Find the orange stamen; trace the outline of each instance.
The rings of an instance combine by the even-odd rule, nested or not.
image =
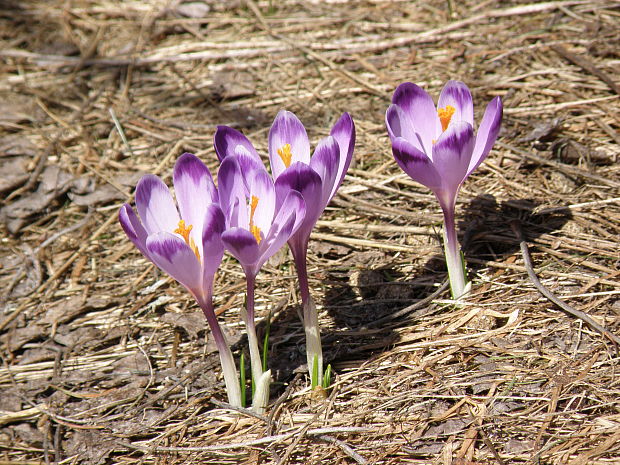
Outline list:
[[[278,155],[279,155],[287,169],[290,166],[292,158],[291,145],[289,144],[285,144],[282,148],[278,149],[277,150]]]
[[[452,117],[456,111],[454,107],[448,104],[445,108],[438,108],[437,112],[442,126],[442,131],[445,131],[447,129]]]
[[[200,254],[198,248],[195,243],[193,239],[189,235],[193,227],[193,225],[186,226],[184,220],[180,220],[177,229],[174,230],[174,233],[180,234],[188,245],[192,250],[196,256],[199,261],[200,259]]]
[[[262,239],[261,236],[261,232],[260,228],[255,225],[251,225],[250,227],[250,231],[253,235],[257,242],[259,245]]]
[[[250,205],[250,216],[249,229],[255,238],[259,245],[261,241],[260,228],[254,224],[254,217],[259,200],[260,199],[252,194]]]
[[[181,219],[178,224],[177,230],[176,228],[173,232],[179,234],[184,238],[185,242],[189,244],[189,239],[190,241],[189,235],[194,225],[190,225],[186,228],[185,221]]]

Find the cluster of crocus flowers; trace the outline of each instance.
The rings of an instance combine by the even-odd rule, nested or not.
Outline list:
[[[247,330],[254,393],[252,404],[255,411],[262,412],[268,403],[271,373],[261,359],[255,321],[255,287],[257,275],[264,264],[288,241],[298,275],[306,340],[307,361],[312,387],[323,385],[323,360],[317,310],[309,290],[307,260],[308,242],[316,222],[341,185],[352,159],[355,141],[355,127],[350,114],[344,113],[331,129],[330,134],[319,141],[312,155],[306,129],[292,112],[280,111],[273,122],[268,138],[269,172],[250,140],[236,129],[219,125],[214,136],[214,147],[220,162],[217,189],[207,167],[193,154],[183,154],[176,163],[173,174],[176,202],[165,183],[155,175],[145,175],[136,187],[136,204],[138,216],[127,203],[120,209],[119,220],[128,237],[147,258],[187,288],[204,312],[219,351],[229,402],[237,407],[243,405],[239,380],[232,354],[217,320],[212,301],[214,276],[227,249],[238,261],[244,271],[247,285],[246,304],[240,313]],[[400,84],[385,115],[394,157],[401,168],[414,179],[433,191],[444,213],[444,243],[446,260],[453,297],[458,299],[468,291],[468,284],[456,233],[455,216],[456,197],[463,182],[486,158],[498,135],[502,117],[502,103],[498,96],[489,103],[476,134],[471,93],[464,83],[450,80],[442,90],[437,106],[424,90],[412,83]]]
[[[396,162],[412,179],[426,186],[435,194],[443,211],[444,219],[444,248],[453,298],[457,299],[469,291],[461,252],[456,233],[455,216],[455,206],[457,195],[463,182],[487,157],[499,133],[503,109],[501,99],[496,96],[488,105],[476,134],[475,128],[472,96],[467,86],[460,81],[450,81],[443,87],[436,107],[429,94],[414,83],[402,83],[396,90],[386,114],[386,123]]]
[[[303,320],[306,337],[306,354],[313,387],[323,383],[323,361],[317,310],[309,290],[306,258],[310,234],[318,219],[342,182],[351,162],[355,139],[355,130],[352,118],[348,113],[344,113],[330,131],[330,135],[320,140],[311,156],[309,139],[302,123],[292,112],[280,111],[276,117],[270,130],[268,140],[271,174],[275,191],[275,207],[278,212],[287,212],[291,201],[299,195],[305,202],[305,213],[299,225],[295,225],[287,240],[293,255],[298,275],[303,311]],[[220,174],[225,167],[233,173],[225,177],[232,185],[241,173],[256,173],[251,178],[258,176],[264,185],[270,185],[260,157],[250,141],[241,133],[230,127],[220,126],[216,132],[214,142],[217,154],[222,162]],[[245,181],[245,197],[252,201],[251,184]],[[236,161],[237,171],[229,167],[228,160],[234,157]],[[247,276],[251,276],[254,269],[249,270],[244,266]],[[239,198],[242,190],[240,185],[237,189]],[[250,283],[248,279],[248,296],[250,292]]]

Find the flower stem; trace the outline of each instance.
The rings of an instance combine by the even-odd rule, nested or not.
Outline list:
[[[241,313],[242,318],[246,326],[250,356],[251,369],[254,386],[253,409],[261,414],[264,410],[269,400],[270,370],[263,372],[258,340],[256,332],[254,311],[255,297],[255,275],[246,273],[247,288],[246,301],[246,307]]]
[[[242,404],[239,380],[233,356],[225,337],[217,320],[210,295],[206,298],[197,300],[206,318],[210,328],[219,353],[229,403],[234,406],[241,408]]]
[[[466,286],[467,282],[466,275],[465,266],[458,241],[456,230],[454,205],[449,208],[444,208],[444,248],[446,261],[449,277],[452,295],[453,299],[458,299],[466,293]]]
[[[303,321],[306,338],[306,348],[307,364],[311,379],[311,385],[313,388],[318,385],[322,385],[323,375],[323,358],[319,324],[317,310],[309,291],[307,268],[307,241],[302,245],[297,244],[291,248],[295,262],[299,281],[300,293],[302,301],[303,315]]]

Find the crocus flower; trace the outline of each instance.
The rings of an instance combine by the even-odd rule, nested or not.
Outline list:
[[[392,98],[392,103],[386,113],[386,123],[395,159],[401,168],[413,179],[431,189],[437,198],[444,213],[444,244],[447,265],[453,297],[458,298],[467,292],[465,272],[455,228],[455,205],[458,192],[465,179],[479,166],[489,153],[499,133],[503,109],[501,99],[497,96],[488,104],[477,132],[475,134],[472,96],[467,86],[460,81],[449,81],[442,90],[436,107],[431,97],[417,85],[409,82],[399,85]]]
[[[240,154],[234,153],[224,158],[219,169],[218,177],[220,200],[226,219],[227,227],[221,238],[225,246],[240,263],[246,276],[247,286],[246,308],[242,315],[247,329],[251,360],[252,375],[256,388],[252,405],[258,412],[267,405],[270,379],[270,370],[263,372],[254,318],[255,282],[257,274],[266,261],[278,251],[302,223],[307,208],[300,192],[290,191],[276,209],[276,190],[272,179],[262,164],[255,164],[249,168],[247,154],[242,150]]]
[[[323,370],[323,361],[317,310],[309,291],[307,268],[307,252],[310,235],[318,219],[339,188],[349,167],[352,158],[355,140],[355,126],[349,113],[344,113],[330,131],[330,135],[320,140],[311,158],[309,140],[303,124],[292,112],[280,111],[276,117],[269,134],[269,153],[271,168],[279,198],[283,198],[286,192],[293,190],[299,191],[305,199],[307,207],[306,216],[302,225],[289,241],[290,248],[294,258],[300,285],[306,341],[307,361],[313,387],[322,384]]]
[[[219,352],[229,401],[232,405],[241,406],[241,398],[239,380],[231,351],[215,315],[212,298],[214,276],[222,260],[224,247],[221,236],[225,229],[225,217],[218,203],[218,193],[208,168],[194,155],[185,152],[176,162],[173,173],[173,178],[178,208],[168,188],[160,178],[154,175],[145,175],[137,184],[135,200],[139,218],[129,204],[122,205],[119,215],[119,221],[127,236],[148,259],[188,289],[201,307],[209,325]]]
[[[323,374],[323,362],[317,311],[309,291],[306,259],[309,238],[313,227],[341,184],[351,162],[355,139],[355,129],[352,118],[348,113],[344,113],[330,131],[330,135],[320,141],[311,157],[309,140],[304,126],[294,114],[283,110],[278,113],[270,130],[269,137],[269,153],[272,175],[275,180],[276,198],[276,211],[280,208],[290,191],[300,192],[305,201],[306,211],[303,222],[288,242],[294,257],[298,275],[303,308],[307,358],[313,386],[321,383]],[[218,128],[214,140],[218,157],[222,160],[233,154],[238,155],[244,170],[252,171],[262,166],[262,161],[249,140],[241,133],[231,128],[222,126]]]

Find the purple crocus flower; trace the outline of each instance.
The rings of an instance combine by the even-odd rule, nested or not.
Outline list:
[[[307,268],[307,250],[311,232],[320,216],[339,188],[349,167],[352,158],[355,140],[355,126],[349,113],[344,113],[330,131],[330,135],[320,140],[311,158],[309,140],[303,124],[293,113],[283,110],[277,114],[269,134],[269,154],[271,167],[279,199],[292,190],[299,191],[306,201],[307,209],[306,216],[302,225],[289,241],[290,248],[294,258],[299,280],[302,303],[306,342],[307,361],[313,387],[322,384],[323,370],[323,360],[317,311],[309,291]]]
[[[341,184],[351,162],[355,139],[355,129],[352,118],[348,113],[344,113],[330,131],[330,135],[320,141],[311,157],[309,140],[304,126],[294,114],[285,110],[278,112],[269,134],[269,153],[272,175],[275,180],[276,202],[276,211],[281,208],[290,192],[300,192],[305,201],[306,212],[302,223],[288,241],[293,254],[298,274],[303,308],[308,366],[311,375],[318,372],[318,377],[312,379],[313,386],[321,383],[323,374],[322,363],[322,354],[317,312],[309,291],[306,260],[309,237],[315,224]],[[250,142],[244,135],[232,128],[220,126],[215,134],[214,143],[219,160],[224,160],[233,154],[239,157],[239,163],[243,171],[253,171],[262,169],[262,161]],[[315,359],[318,366],[314,369]]]
[[[458,192],[465,179],[479,166],[489,153],[499,133],[503,109],[501,99],[496,96],[488,105],[476,134],[474,130],[474,117],[472,96],[467,86],[459,81],[449,81],[441,92],[437,107],[428,93],[415,84],[407,82],[398,86],[392,98],[392,103],[386,113],[386,124],[391,141],[394,157],[401,168],[412,178],[432,190],[439,202],[444,214],[444,246],[453,298],[458,298],[467,292],[465,273],[455,228],[455,205]]]
[[[241,313],[247,328],[250,350],[252,374],[256,389],[252,406],[260,412],[267,403],[270,378],[270,370],[263,372],[254,318],[254,300],[256,276],[264,263],[280,249],[298,229],[302,223],[306,210],[306,205],[300,193],[291,190],[276,208],[276,190],[272,179],[262,164],[252,162],[245,149],[237,149],[222,160],[218,175],[220,202],[226,218],[227,228],[222,237],[225,246],[240,263],[246,276],[247,286],[246,310]],[[246,148],[256,153],[251,145]]]
[[[148,259],[188,289],[198,302],[207,320],[219,351],[229,402],[236,406],[242,406],[239,382],[232,353],[215,315],[212,298],[214,276],[222,260],[224,247],[221,236],[225,229],[225,217],[218,203],[218,193],[208,168],[193,154],[185,153],[176,162],[173,173],[173,178],[178,208],[168,188],[160,178],[154,175],[145,175],[137,184],[135,200],[139,217],[128,203],[123,205],[119,213],[119,221],[127,236]]]

